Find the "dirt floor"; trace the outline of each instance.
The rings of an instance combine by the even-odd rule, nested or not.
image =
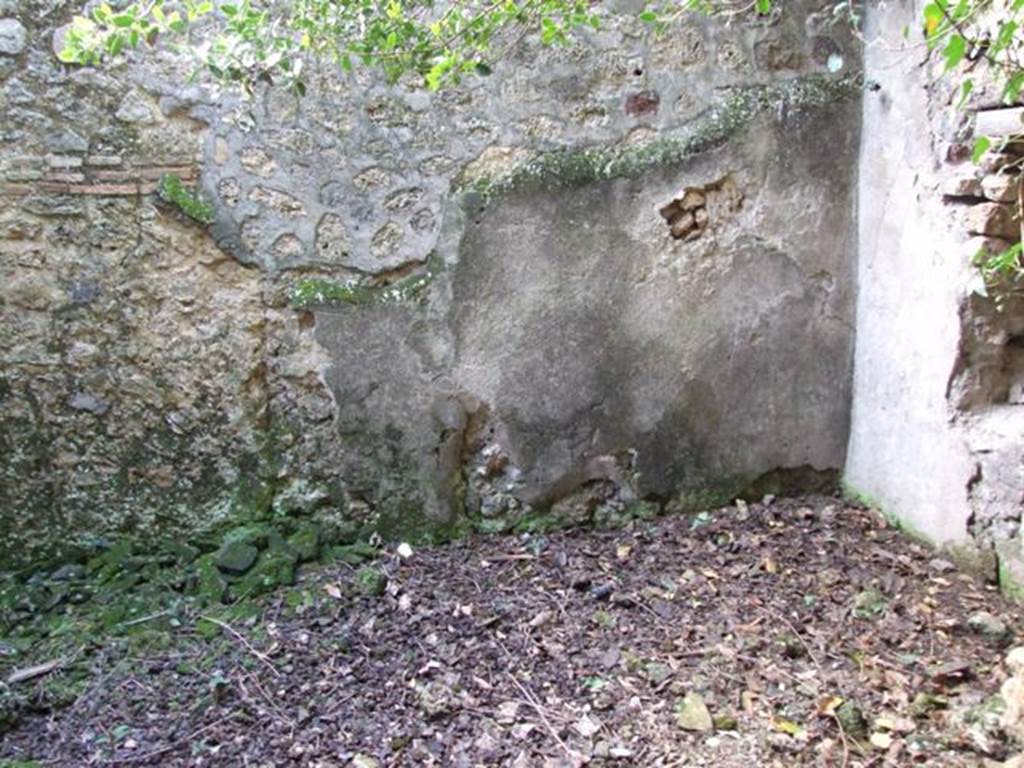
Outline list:
[[[248,612],[179,622],[165,647],[122,648],[100,644],[71,664],[88,667],[88,682],[68,707],[26,715],[0,744],[0,756],[58,766],[357,766],[714,766],[720,768],[767,766],[982,766],[1006,757],[1011,748],[997,727],[998,702],[992,698],[1006,674],[1001,661],[1024,627],[1021,610],[941,557],[888,528],[876,515],[830,497],[728,508],[690,517],[663,518],[624,530],[480,538],[400,556],[393,549],[373,564],[380,576],[339,566],[311,571],[296,588],[271,594]],[[0,658],[0,677],[16,667]],[[17,685],[44,685],[45,675]]]

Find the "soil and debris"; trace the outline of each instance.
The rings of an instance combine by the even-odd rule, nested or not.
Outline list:
[[[24,710],[0,743],[0,764],[54,766],[359,766],[714,766],[720,768],[763,766],[990,766],[1013,755],[1014,746],[1000,725],[1005,704],[998,695],[1007,649],[1021,640],[1022,613],[993,589],[886,525],[876,514],[827,496],[749,505],[631,524],[627,529],[484,537],[427,549],[401,548],[359,567],[331,566],[307,573],[298,585],[220,612],[141,623],[133,638],[79,638],[78,653],[58,661],[0,654],[0,678],[24,699],[74,672],[79,683],[66,706]]]

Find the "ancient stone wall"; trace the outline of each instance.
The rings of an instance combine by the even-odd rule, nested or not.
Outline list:
[[[295,527],[295,517],[313,518],[325,543],[379,532],[413,538],[443,535],[471,521],[491,531],[563,520],[617,519],[662,504],[689,507],[830,477],[844,464],[853,337],[853,191],[860,102],[857,43],[823,3],[795,4],[778,17],[729,25],[692,18],[658,38],[636,20],[636,7],[611,4],[606,25],[576,47],[543,51],[524,43],[491,76],[433,95],[408,82],[387,87],[369,74],[320,73],[304,99],[271,89],[247,101],[214,98],[200,86],[182,86],[182,62],[162,53],[103,72],[59,65],[50,40],[74,9],[59,0],[0,3],[3,196],[0,200],[0,442],[0,552],[7,559],[55,558],[123,536],[209,536],[244,522]],[[170,173],[205,198],[195,207],[158,184]]]

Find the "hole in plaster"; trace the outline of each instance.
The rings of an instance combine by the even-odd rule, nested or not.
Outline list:
[[[660,214],[668,224],[672,237],[676,239],[692,240],[700,237],[707,226],[709,220],[706,204],[706,196],[702,190],[695,188],[687,188],[667,204],[659,209]]]
[[[702,236],[709,228],[713,221],[721,221],[737,212],[741,208],[743,196],[731,177],[727,176],[717,181],[703,186],[686,186],[669,202],[657,210],[667,224],[672,238],[691,241]]]

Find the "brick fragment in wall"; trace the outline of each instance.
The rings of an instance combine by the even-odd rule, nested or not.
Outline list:
[[[37,169],[42,168],[45,164],[45,158],[39,156],[29,155],[21,155],[8,157],[4,159],[4,167],[8,168],[31,169]]]
[[[121,182],[132,181],[135,179],[135,175],[132,171],[120,169],[118,170],[101,170],[91,171],[90,176],[94,181],[115,182]]]
[[[982,188],[984,197],[995,202],[1010,203],[1016,203],[1018,198],[1019,180],[1016,175],[1004,174],[989,174],[982,178],[980,183]]]
[[[178,175],[183,181],[193,179],[197,176],[197,169],[195,165],[187,164],[166,164],[156,166],[136,165],[135,171],[140,178],[147,179],[157,179],[166,174]]]
[[[79,172],[50,172],[45,177],[45,181],[72,183],[83,183],[86,179],[84,174]]]
[[[268,178],[274,175],[277,168],[276,163],[273,158],[264,148],[256,146],[243,148],[239,155],[239,161],[246,170],[262,178]]]
[[[151,194],[157,190],[158,182],[145,182],[117,184],[112,183],[75,185],[61,184],[48,184],[44,182],[37,187],[40,191],[58,194],[108,196],[120,196],[124,195],[131,196],[141,194]]]
[[[660,105],[660,96],[656,91],[646,90],[628,95],[625,102],[625,110],[627,114],[638,116],[649,116],[657,113]]]
[[[672,219],[670,226],[672,236],[676,238],[682,238],[696,227],[694,214],[690,212],[685,212]]]
[[[1020,240],[1020,223],[1013,208],[1008,205],[990,202],[974,205],[967,209],[965,222],[968,233],[974,235],[982,235],[1001,238],[1016,242]]]

